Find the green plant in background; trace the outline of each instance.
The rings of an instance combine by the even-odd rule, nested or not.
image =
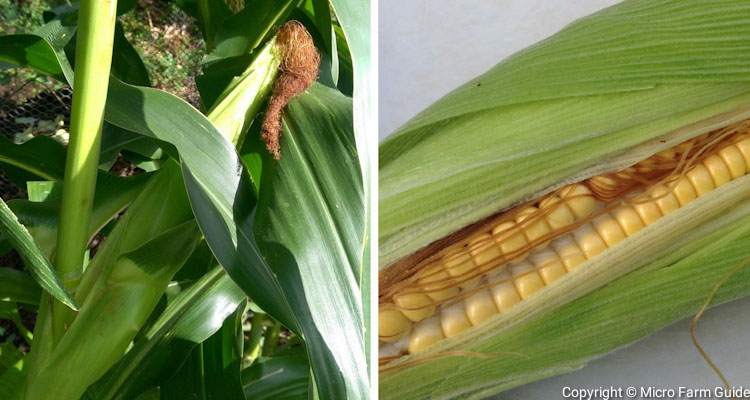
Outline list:
[[[7,34],[21,32],[33,29],[43,23],[43,12],[51,6],[63,3],[63,1],[34,0],[21,2],[10,0],[0,0],[0,32]]]
[[[11,200],[1,211],[0,249],[16,248],[24,259],[24,272],[0,268],[10,278],[0,281],[0,305],[12,311],[20,302],[39,311],[28,355],[4,346],[2,355],[13,361],[0,364],[2,398],[15,399],[254,398],[368,398],[369,388],[366,347],[368,308],[366,190],[367,165],[361,120],[369,93],[357,68],[367,69],[369,48],[362,35],[369,30],[368,2],[311,1],[301,2],[254,1],[233,12],[221,1],[202,0],[175,3],[196,19],[208,48],[198,83],[202,113],[175,96],[147,86],[152,79],[120,27],[120,20],[133,8],[133,2],[112,3],[91,1],[55,8],[32,33],[0,36],[0,61],[12,67],[24,66],[74,86],[70,144],[66,148],[44,136],[17,145],[0,137],[0,162],[28,192],[28,199]],[[282,114],[281,160],[272,159],[259,137],[264,107],[294,53],[278,31],[289,20],[298,20],[310,33],[323,59],[319,81],[291,101]],[[141,172],[124,178],[113,173],[123,161],[140,168]]]
[[[575,22],[555,35],[511,57],[444,97],[410,121],[380,146],[379,254],[381,310],[382,367],[379,377],[379,395],[384,399],[483,398],[529,382],[583,368],[589,361],[635,341],[679,319],[698,313],[708,298],[712,306],[749,295],[750,183],[750,55],[743,50],[750,42],[750,4],[743,1],[628,0]],[[560,226],[558,211],[588,199],[601,210],[585,215],[573,215]],[[675,184],[688,182],[693,195],[684,197]],[[589,192],[566,194],[565,189],[576,183]],[[630,208],[633,219],[622,217]]]

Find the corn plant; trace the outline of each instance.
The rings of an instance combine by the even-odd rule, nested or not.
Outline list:
[[[583,367],[588,361],[633,342],[677,320],[702,312],[704,303],[719,304],[750,294],[749,242],[750,150],[750,55],[744,50],[750,43],[750,5],[741,1],[627,1],[577,21],[552,37],[513,56],[443,98],[410,121],[380,146],[379,394],[384,399],[482,398],[523,384]]]
[[[147,69],[119,27],[118,16],[129,11],[135,2],[85,0],[46,12],[44,25],[29,33],[0,36],[0,62],[4,68],[28,67],[74,87],[68,147],[41,136],[19,145],[0,137],[0,164],[28,193],[27,198],[0,203],[0,249],[15,249],[23,260],[23,270],[0,268],[0,295],[3,317],[15,315],[18,303],[37,312],[34,330],[23,335],[32,347],[28,355],[3,344],[0,380],[3,399],[302,398],[368,399],[367,337],[368,309],[366,189],[368,166],[363,118],[370,103],[366,79],[369,66],[369,4],[365,1],[254,1],[232,11],[222,0],[181,1],[176,3],[197,20],[207,48],[201,75],[196,78],[201,97],[200,110],[172,95],[150,87]],[[142,172],[125,178],[113,173],[115,161],[138,167]]]

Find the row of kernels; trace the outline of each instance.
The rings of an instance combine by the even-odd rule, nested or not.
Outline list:
[[[750,169],[750,134],[736,139],[733,145],[726,146],[690,168],[686,174],[665,184],[656,185],[630,203],[621,205],[574,230],[572,235],[566,235],[552,241],[551,249],[537,249],[529,255],[528,262],[518,258],[509,266],[489,273],[490,282],[500,282],[472,294],[464,300],[442,308],[440,315],[424,321],[416,326],[409,342],[409,352],[417,351],[436,340],[453,336],[499,312],[506,311],[541,288],[558,279],[584,262],[652,223],[721,185],[746,174]],[[544,220],[538,219],[519,231],[515,224],[521,224],[529,217],[540,210],[532,207],[520,211],[515,222],[505,222],[494,229],[493,234],[500,245],[499,249],[491,245],[490,236],[486,234],[476,238],[470,245],[470,253],[477,265],[487,264],[490,260],[502,257],[502,253],[510,253],[543,236],[552,229],[558,229],[592,213],[600,206],[593,197],[585,196],[587,189],[581,185],[573,185],[561,191],[563,198],[575,196],[581,200],[571,205],[569,201],[563,202],[558,196],[550,196],[539,203],[544,212]],[[408,318],[396,318],[401,329],[411,324]],[[434,308],[418,316],[424,318],[436,313]],[[452,276],[466,274],[469,269],[457,270]],[[427,299],[422,298],[414,303],[427,304]],[[454,288],[451,297],[456,297],[458,288]]]
[[[445,282],[451,277],[461,280],[472,279],[457,286],[466,287],[475,285],[479,275],[496,267],[491,261],[504,262],[503,254],[512,254],[528,244],[550,233],[551,229],[557,229],[573,223],[576,217],[583,218],[594,212],[600,205],[585,186],[576,184],[568,186],[561,191],[563,200],[556,196],[548,197],[541,205],[544,212],[544,218],[534,218],[533,222],[528,222],[532,216],[539,215],[540,211],[534,207],[528,207],[517,214],[515,222],[503,222],[493,230],[493,235],[485,234],[475,237],[469,242],[468,251],[461,249],[454,249],[442,257],[445,273],[439,272],[440,264],[434,264],[431,270],[426,270],[425,277],[417,280],[418,284],[425,289],[425,293],[413,293],[396,296],[396,304],[402,308],[408,319],[417,322],[434,314],[434,303],[428,299],[438,302],[457,295],[455,288],[448,288]]]

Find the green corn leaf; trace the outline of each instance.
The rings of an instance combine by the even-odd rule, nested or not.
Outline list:
[[[231,12],[225,1],[219,0],[178,0],[177,3],[198,19],[199,24],[206,46],[209,51],[215,47],[216,37],[216,33],[221,27],[226,18],[230,16]]]
[[[23,373],[20,369],[10,368],[1,373],[0,374],[0,395],[3,399],[12,400],[22,400],[23,396],[22,389],[25,377]]]
[[[49,262],[28,231],[20,222],[4,201],[0,199],[0,228],[5,236],[22,257],[26,266],[34,278],[44,290],[64,304],[74,310],[78,309],[76,303],[63,287],[59,278],[53,270]]]
[[[118,21],[115,27],[115,31],[112,66],[112,74],[125,82],[136,85],[146,86],[150,86],[150,81],[148,72],[139,54],[125,36],[122,24]]]
[[[193,349],[220,329],[224,320],[235,310],[242,300],[246,298],[242,291],[229,277],[223,269],[216,267],[205,275],[175,298],[143,337],[135,343],[128,353],[100,380],[87,391],[87,398],[99,400],[107,400],[111,399],[124,400],[135,398],[140,394],[168,380],[175,372],[175,365],[181,365],[188,357]]]
[[[42,136],[36,137],[20,145],[16,145],[6,138],[0,135],[0,164],[17,168],[47,180],[61,180],[64,174],[65,162],[65,151],[62,145],[49,137]]]
[[[203,369],[205,373],[204,377],[207,397],[211,399],[245,400],[240,374],[243,354],[243,346],[244,338],[242,328],[244,312],[247,304],[246,299],[230,317],[225,320],[221,329],[201,344],[203,355]]]
[[[18,349],[14,344],[9,341],[7,341],[0,346],[0,373],[3,372],[9,368],[17,368],[22,367],[25,354]]]
[[[22,400],[22,390],[25,374],[22,368],[24,361],[24,355],[11,341],[7,341],[0,346],[0,398],[11,400]]]
[[[40,36],[28,34],[2,36],[0,40],[0,62],[12,65],[30,65],[38,71],[51,76],[62,77],[63,71],[54,51],[47,41]]]
[[[77,287],[76,298],[81,304],[86,304],[70,326],[75,332],[68,330],[64,337],[76,336],[79,341],[88,340],[91,346],[74,346],[74,341],[63,346],[51,347],[46,329],[40,331],[29,358],[30,372],[28,388],[35,388],[41,385],[60,386],[62,381],[66,382],[65,395],[76,398],[118,360],[160,299],[172,275],[181,265],[177,259],[165,257],[147,260],[152,269],[159,269],[159,259],[165,272],[153,273],[134,267],[132,259],[142,248],[145,253],[144,243],[153,241],[161,237],[162,241],[173,241],[173,246],[180,246],[180,236],[169,239],[168,232],[193,221],[177,164],[169,163],[156,175],[148,180],[148,184],[132,203],[89,264],[83,277]],[[57,360],[64,370],[76,371],[76,375],[61,375],[45,368],[50,360]],[[96,307],[111,308],[121,307],[128,312],[103,313]],[[48,319],[37,319],[37,327],[49,328]],[[184,246],[179,253],[180,257],[189,256],[190,246]],[[91,341],[92,336],[107,340],[106,344]],[[41,396],[45,392],[41,390],[30,394]],[[196,241],[200,235],[193,229]],[[40,310],[50,303],[42,302]],[[103,336],[96,336],[105,331],[110,332]],[[61,389],[57,394],[64,396]],[[93,317],[99,313],[99,319]]]
[[[145,187],[150,175],[144,174],[124,178],[111,175],[100,171],[97,180],[98,184],[95,191],[91,222],[88,232],[90,239],[131,203]],[[44,254],[49,257],[53,253],[57,239],[57,230],[59,210],[59,198],[49,198],[40,202],[32,197],[39,188],[40,182],[29,182],[29,194],[30,200],[15,199],[8,202],[9,207],[28,230]],[[60,194],[62,187],[62,181],[50,182],[46,181],[47,189]]]
[[[240,285],[244,287],[263,308],[289,326],[297,326],[274,275],[262,259],[252,239],[246,232],[250,227],[249,217],[254,205],[252,186],[231,143],[226,140],[206,118],[180,99],[166,93],[153,89],[130,86],[117,81],[112,81],[106,118],[112,123],[125,129],[172,143],[179,149],[184,165],[183,172],[194,213],[209,244],[220,262]]]
[[[226,320],[220,330],[194,349],[190,358],[170,380],[161,386],[161,394],[163,398],[176,398],[245,400],[243,389],[240,379],[240,367],[242,355],[242,339],[241,320],[245,307],[238,307],[236,312]]]
[[[41,291],[39,286],[30,275],[22,271],[9,268],[0,268],[0,301],[7,302],[17,302],[32,305],[38,305],[41,295]]]
[[[78,315],[50,356],[44,359],[33,380],[27,387],[26,395],[28,399],[42,398],[53,390],[60,399],[80,398],[88,386],[105,373],[124,352],[159,300],[171,278],[187,259],[199,240],[198,231],[194,221],[189,220],[163,233],[132,251],[120,255],[107,273],[107,277],[94,288],[84,302]],[[60,377],[60,370],[75,371]],[[101,336],[92,336],[91,332],[97,332]],[[111,313],[111,309],[118,309],[118,313]],[[79,346],[84,340],[88,346]]]
[[[243,371],[244,392],[247,399],[262,400],[293,400],[307,398],[310,378],[308,359],[303,355],[296,355],[292,354],[263,359]]]
[[[371,6],[369,0],[350,1],[344,0],[331,0],[330,3],[343,30],[352,59],[354,74],[354,129],[361,167],[365,183],[365,190],[369,192],[369,168],[370,162],[367,157],[367,149],[371,148],[371,139],[377,136],[373,130],[375,117],[372,111],[373,107],[375,89],[372,85],[372,69],[370,31],[370,12]]]
[[[634,146],[709,117],[742,109],[750,92],[750,53],[744,50],[750,41],[750,27],[746,22],[749,3],[733,0],[711,2],[663,0],[651,1],[627,1],[576,22],[554,36],[515,55],[445,97],[421,113],[380,146],[380,263],[382,267],[410,254],[433,241],[563,181],[583,177],[577,175]]]
[[[257,48],[285,22],[287,17],[301,0],[253,0],[246,3],[245,8],[238,13],[227,18],[223,22],[216,30],[216,47],[205,58],[204,62],[210,62],[225,58],[241,56],[250,53]]]
[[[196,84],[200,92],[202,104],[206,109],[213,109],[217,100],[221,95],[230,92],[234,83],[239,82],[248,83],[242,76],[248,73],[248,65],[252,65],[260,53],[262,57],[261,45],[267,37],[273,35],[279,26],[284,23],[293,9],[296,2],[288,0],[280,1],[259,0],[248,4],[242,11],[228,18],[225,25],[220,28],[217,34],[217,48],[204,59],[203,73],[196,77]],[[243,96],[249,94],[240,92]]]
[[[364,257],[365,233],[364,200],[351,119],[351,100],[332,89],[316,84],[307,92],[291,102],[285,114],[281,161],[265,163],[254,231],[262,252],[273,267],[302,324],[314,377],[323,398],[362,398],[367,396],[368,382],[365,357],[363,308],[359,285],[367,271]]]
[[[177,370],[174,375],[160,386],[159,391],[159,398],[166,400],[176,400],[188,398],[203,400],[207,398],[203,395],[204,389],[202,375],[202,356],[200,346],[191,352],[189,357]]]
[[[316,41],[319,41],[323,56],[321,64],[321,74],[318,81],[329,86],[336,87],[338,81],[339,71],[338,50],[336,46],[336,35],[332,18],[332,11],[328,0],[306,0],[305,5],[306,17],[312,16],[310,22],[305,24],[310,32],[317,36]]]
[[[330,0],[330,4],[343,31],[345,38],[338,46],[339,56],[343,71],[353,71],[353,126],[363,185],[365,227],[369,227],[372,222],[369,218],[372,192],[371,175],[372,162],[368,151],[376,145],[372,141],[377,135],[373,128],[377,125],[374,110],[376,88],[374,87],[372,78],[376,73],[373,68],[371,57],[371,40],[370,36],[371,26],[371,4],[369,0]],[[363,316],[365,323],[365,343],[367,363],[369,368],[369,358],[370,341],[369,322],[371,317],[370,302],[370,275],[368,270],[362,275],[361,290],[361,301],[363,305]],[[365,261],[370,258],[370,243],[369,230],[366,230],[363,240]],[[340,83],[347,82],[342,76]]]
[[[150,82],[147,70],[139,54],[126,38],[121,23],[117,21],[115,27],[111,73],[119,79],[132,84],[150,86]],[[76,42],[75,37],[78,26],[79,3],[72,6],[63,5],[50,12],[45,12],[45,25],[35,33],[48,32],[47,38],[54,38],[60,47],[65,49],[65,54],[75,54],[75,48]],[[118,16],[119,10],[120,3],[118,4]]]
[[[105,122],[102,131],[102,139],[100,159],[100,169],[109,169],[114,163],[122,150],[132,150],[136,149],[143,150],[150,150],[150,155],[155,155],[154,152],[159,148],[159,144],[154,139],[123,130]]]

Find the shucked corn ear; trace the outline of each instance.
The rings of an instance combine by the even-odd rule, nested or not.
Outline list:
[[[696,311],[717,279],[750,253],[742,243],[750,238],[750,176],[750,30],[750,4],[739,1],[627,1],[570,25],[557,35],[505,61],[425,110],[380,147],[380,395],[384,398],[423,398],[480,397],[581,366],[589,360]],[[750,293],[749,273],[743,271],[722,288],[717,300],[724,301]]]

